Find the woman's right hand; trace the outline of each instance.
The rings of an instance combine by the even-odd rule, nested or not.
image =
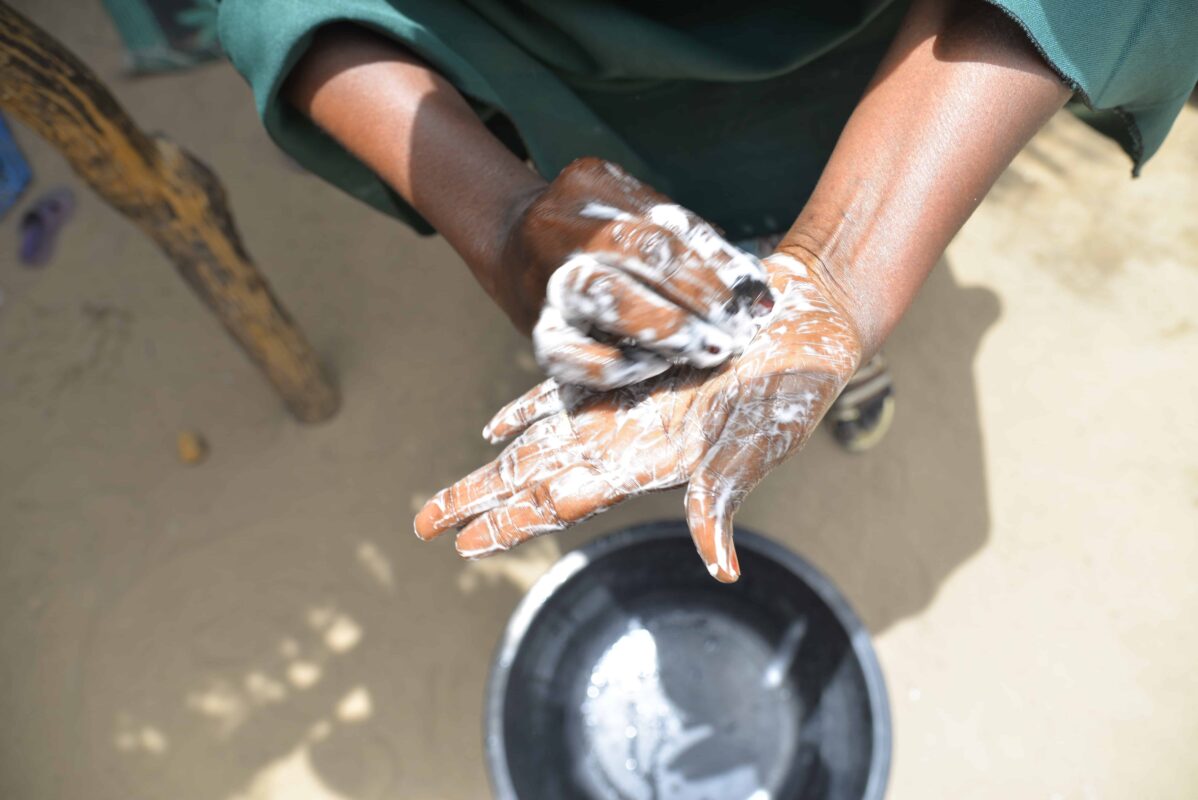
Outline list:
[[[519,328],[532,331],[538,364],[561,383],[606,390],[639,382],[678,364],[712,368],[743,350],[755,330],[754,320],[774,307],[765,269],[758,259],[734,248],[710,224],[641,183],[608,161],[585,157],[570,164],[530,202],[514,223],[503,253],[500,299]]]

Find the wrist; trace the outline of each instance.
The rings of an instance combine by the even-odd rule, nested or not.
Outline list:
[[[831,244],[833,238],[819,235],[808,229],[798,230],[792,229],[778,246],[776,251],[802,263],[825,295],[841,312],[852,328],[860,347],[859,359],[862,363],[876,353],[881,344],[880,327],[872,304],[863,301],[848,265],[840,259]]]
[[[528,224],[533,211],[548,189],[548,184],[544,184],[513,193],[504,213],[499,240],[496,244],[490,276],[492,282],[491,295],[521,332],[529,335],[543,304],[549,274],[543,269],[528,239]]]
[[[469,255],[460,252],[482,287],[511,320],[518,329],[527,334],[535,322],[543,297],[545,279],[540,281],[540,292],[536,288],[537,281],[531,278],[526,249],[522,244],[524,226],[530,209],[545,192],[547,185],[543,181],[537,184],[517,186],[506,192],[501,201],[493,204],[493,211],[489,216],[493,224],[483,229],[475,240],[473,252]]]

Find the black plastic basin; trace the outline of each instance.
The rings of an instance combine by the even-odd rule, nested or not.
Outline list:
[[[720,585],[703,569],[683,521],[656,523],[618,532],[564,556],[529,592],[512,616],[495,659],[488,692],[485,745],[497,800],[877,800],[883,796],[889,766],[891,731],[885,686],[868,633],[833,585],[804,560],[768,539],[740,529],[735,536],[743,578],[734,585]]]

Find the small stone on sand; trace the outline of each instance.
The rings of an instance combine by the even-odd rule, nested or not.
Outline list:
[[[188,431],[180,431],[177,436],[177,453],[182,462],[189,465],[195,465],[203,462],[208,454],[208,444],[202,435],[196,432]]]

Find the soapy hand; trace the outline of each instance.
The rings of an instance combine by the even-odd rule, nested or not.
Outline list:
[[[471,559],[506,550],[535,536],[562,529],[633,496],[686,484],[686,514],[698,551],[713,576],[728,583],[740,577],[732,536],[732,517],[748,493],[771,470],[802,446],[854,371],[861,357],[861,342],[838,289],[812,258],[802,261],[779,252],[764,261],[777,304],[769,316],[757,320],[757,330],[742,353],[711,371],[679,366],[638,385],[602,393],[546,381],[501,410],[483,432],[493,443],[516,437],[497,459],[433,497],[416,516],[416,534],[426,540],[463,525],[456,541],[459,553]]]
[[[640,382],[680,364],[712,368],[744,349],[756,327],[754,319],[769,312],[773,304],[761,261],[730,246],[713,227],[604,160],[589,158],[573,162],[529,205],[514,226],[502,258],[508,272],[501,291],[517,325],[528,325],[535,316],[534,347],[539,365],[561,383],[608,389]]]

